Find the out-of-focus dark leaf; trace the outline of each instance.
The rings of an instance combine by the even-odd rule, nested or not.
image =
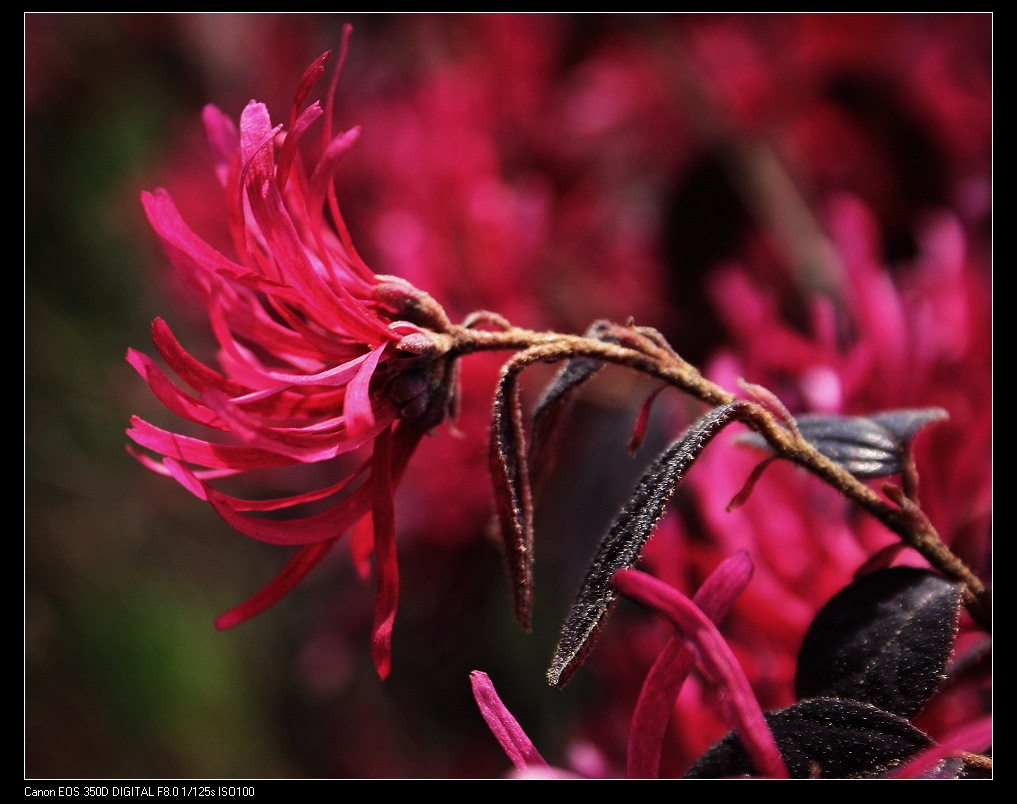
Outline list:
[[[520,625],[527,631],[531,629],[533,570],[533,551],[532,498],[525,456],[525,449],[517,382],[517,372],[508,371],[503,373],[496,390],[489,442],[489,465],[503,544],[513,590],[515,616]]]
[[[926,425],[947,418],[946,412],[941,407],[909,410],[896,410],[864,417],[811,414],[801,414],[796,419],[801,435],[827,457],[840,464],[854,476],[865,479],[891,476],[902,470],[904,459],[916,434]],[[763,439],[755,434],[747,434],[742,441],[763,448],[769,448]]]
[[[827,697],[845,698],[871,704],[901,717],[912,717],[924,706],[941,681],[957,631],[962,594],[961,587],[929,571],[907,567],[895,567],[865,575],[834,596],[818,614],[806,634],[799,655],[795,689],[798,698]]]
[[[932,744],[931,739],[903,718],[862,702],[832,698],[815,698],[798,702],[784,709],[766,713],[766,718],[792,778],[864,778],[880,776],[897,764]],[[687,773],[685,778],[726,778],[758,775],[736,733],[731,732],[702,755]]]
[[[572,392],[598,373],[603,366],[601,361],[590,358],[573,358],[564,363],[546,388],[534,409],[531,431],[531,443],[529,451],[529,469],[536,485],[538,475],[546,472],[550,464],[548,457],[556,426]],[[610,321],[600,320],[593,323],[585,333],[585,337],[610,342],[617,341],[606,334],[615,326]]]
[[[601,543],[582,584],[580,591],[564,625],[547,677],[550,685],[563,687],[588,656],[610,611],[616,602],[616,593],[609,582],[616,571],[634,566],[678,483],[709,441],[733,419],[739,408],[748,403],[734,402],[713,409],[694,423],[657,458],[640,480],[632,496],[617,517]]]
[[[868,417],[889,431],[904,445],[908,446],[920,430],[929,424],[940,421],[946,421],[949,417],[948,412],[941,408],[925,408],[923,409],[908,409],[894,410],[872,415]]]

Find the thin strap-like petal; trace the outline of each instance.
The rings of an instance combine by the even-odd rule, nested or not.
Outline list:
[[[271,582],[245,601],[217,618],[215,624],[218,629],[223,630],[234,627],[266,610],[288,594],[327,555],[337,540],[334,539],[303,547],[297,552]]]
[[[171,382],[151,358],[130,348],[127,353],[127,360],[144,379],[159,401],[170,411],[187,420],[220,430],[226,430],[225,426],[217,416],[197,399],[191,395],[184,392]]]
[[[218,498],[224,504],[229,504],[233,511],[256,511],[260,512],[277,511],[288,509],[311,502],[319,501],[343,491],[364,474],[369,465],[366,461],[353,473],[332,485],[288,496],[251,500],[226,495],[219,493]],[[207,501],[207,485],[201,482],[210,478],[192,470],[171,458],[166,458],[162,464],[160,473],[166,473],[201,499]]]
[[[532,766],[548,767],[548,765],[518,722],[503,704],[487,674],[475,669],[469,676],[474,697],[484,719],[495,737],[517,770],[524,770]]]
[[[271,144],[264,142],[271,130],[267,109],[262,104],[250,103],[243,112],[241,126],[241,141],[246,159],[250,164],[247,179],[248,197],[252,213],[271,248],[271,253],[281,269],[284,280],[300,293],[304,307],[314,310],[322,323],[345,329],[361,338],[364,342],[376,344],[390,340],[394,337],[380,320],[366,313],[362,305],[350,305],[342,287],[336,288],[326,285],[324,279],[313,267],[293,223],[286,210],[274,178],[274,166]]]
[[[709,618],[690,600],[676,589],[652,576],[637,570],[623,569],[614,574],[612,583],[619,592],[667,617],[684,635],[695,651],[700,665],[712,682],[721,688],[723,705],[731,726],[739,736],[759,773],[768,778],[788,778],[788,772],[773,735],[743,671],[726,642]]]
[[[890,773],[888,777],[901,779],[910,778],[921,778],[943,760],[968,752],[980,753],[992,745],[992,718],[990,714],[955,729],[948,735]]]
[[[670,638],[647,675],[633,714],[628,747],[627,774],[628,778],[658,778],[661,746],[675,701],[694,664],[694,655],[682,633]],[[693,598],[693,602],[715,623],[720,622],[727,614],[751,578],[753,571],[752,561],[747,552],[740,551],[724,561],[704,582]]]
[[[159,353],[173,372],[182,380],[199,393],[209,388],[216,388],[228,397],[239,397],[251,391],[250,387],[225,377],[199,361],[186,351],[173,334],[167,323],[162,318],[156,318],[151,325],[152,340]]]
[[[229,259],[196,235],[184,221],[169,195],[163,190],[158,190],[154,193],[142,193],[141,198],[147,217],[153,228],[165,243],[190,260],[189,265],[243,286],[258,290],[264,290],[295,301],[300,298],[292,288],[274,281]],[[194,271],[183,270],[185,277],[190,279]]]
[[[204,107],[202,114],[202,119],[216,174],[220,185],[225,189],[228,185],[230,166],[239,146],[239,136],[235,125],[231,119],[216,107],[209,104]]]
[[[287,128],[287,132],[279,156],[276,174],[277,187],[280,191],[284,193],[293,163],[298,154],[297,146],[309,127],[324,113],[317,101],[292,121]]]
[[[382,345],[369,353],[357,372],[348,385],[343,411],[346,421],[347,433],[352,440],[373,431],[376,425],[375,415],[369,393],[370,381],[386,346]]]
[[[363,446],[390,424],[395,415],[394,410],[390,410],[367,430],[355,435],[348,433],[348,425],[343,423],[343,419],[337,419],[331,432],[318,432],[311,426],[303,428],[282,428],[272,421],[265,422],[261,418],[248,415],[219,394],[210,391],[206,398],[207,404],[229,427],[232,432],[242,438],[246,444],[286,456],[296,461],[307,463],[321,462],[358,449]]]
[[[231,527],[250,538],[267,543],[290,546],[313,544],[335,539],[343,535],[370,509],[371,499],[364,489],[359,489],[350,496],[331,508],[309,517],[281,520],[260,518],[243,514],[234,503],[232,498],[222,494],[206,483],[205,490],[209,502],[217,512]]]
[[[378,675],[383,681],[391,672],[391,640],[399,593],[399,578],[395,534],[391,432],[385,429],[375,440],[371,478],[374,549],[377,571],[377,592],[372,639],[372,654]]]
[[[175,458],[186,463],[214,469],[247,470],[252,469],[287,466],[297,463],[296,459],[276,453],[248,446],[220,444],[165,431],[134,415],[131,419],[131,427],[126,431],[128,436],[139,445],[168,457]]]
[[[242,603],[219,617],[216,622],[218,628],[223,629],[235,626],[255,616],[279,601],[301,581],[330,551],[339,537],[304,546],[266,586]],[[392,449],[392,476],[394,485],[398,483],[423,433],[413,428],[400,425],[396,425]],[[362,507],[365,515],[369,509],[369,504]]]

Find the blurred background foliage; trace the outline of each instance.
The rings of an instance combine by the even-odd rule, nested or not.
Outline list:
[[[370,226],[400,188],[398,168],[371,139],[370,116],[386,113],[386,99],[412,96],[417,75],[438,73],[444,63],[477,64],[503,115],[493,157],[504,176],[537,176],[554,197],[586,197],[584,182],[630,216],[608,224],[595,211],[561,215],[553,228],[532,232],[540,258],[523,273],[481,287],[464,269],[435,293],[455,318],[486,305],[525,325],[584,330],[591,315],[623,319],[633,312],[664,330],[681,354],[698,363],[724,342],[724,328],[706,301],[702,275],[744,247],[752,200],[725,174],[726,141],[703,110],[653,116],[669,104],[634,97],[638,122],[604,134],[568,130],[564,90],[593,52],[610,53],[614,39],[657,41],[661,31],[712,19],[709,15],[542,15],[506,21],[495,52],[473,34],[486,23],[470,15],[25,14],[24,514],[25,776],[36,778],[485,777],[503,774],[509,765],[476,711],[467,679],[471,669],[484,669],[548,758],[563,750],[575,711],[597,706],[599,691],[577,679],[569,697],[547,687],[542,673],[590,542],[575,543],[584,517],[600,528],[635,470],[599,465],[594,500],[585,486],[564,486],[546,520],[561,539],[540,558],[539,577],[567,579],[542,593],[533,636],[520,633],[512,621],[502,561],[486,534],[485,486],[458,499],[429,497],[426,485],[400,501],[410,531],[432,524],[450,537],[408,540],[399,553],[403,592],[394,644],[396,672],[382,685],[374,674],[368,648],[374,589],[357,581],[342,550],[282,604],[230,633],[215,632],[213,618],[267,582],[284,560],[278,550],[238,538],[213,512],[171,483],[144,470],[126,453],[124,430],[132,413],[159,422],[161,408],[123,358],[128,346],[148,350],[151,319],[165,315],[186,345],[210,342],[198,313],[184,305],[138,202],[139,191],[164,185],[187,196],[202,235],[201,204],[218,204],[199,125],[201,107],[211,101],[235,118],[253,96],[282,119],[302,70],[321,52],[338,47],[345,22],[355,27],[339,95],[339,125],[366,124],[365,135],[339,176],[340,200],[366,262],[382,273],[397,261]],[[860,179],[883,172],[836,161],[836,145],[827,144],[825,182],[859,192],[877,211],[889,262],[909,255],[912,214],[950,200],[945,153],[979,159],[988,131],[971,130],[969,151],[930,139],[887,86],[860,72],[826,87],[831,113],[852,114],[858,135],[878,133],[867,153],[886,162],[887,185],[863,187]],[[886,44],[871,32],[956,25],[977,78],[991,61],[991,16],[872,18],[847,16],[845,40]],[[670,266],[671,278],[652,285],[652,269],[603,247],[610,233],[638,239],[650,228],[658,262]],[[629,425],[590,405],[576,454],[598,455],[591,433],[623,446]],[[612,278],[565,252],[576,242],[625,268]],[[408,197],[444,219],[464,213],[452,200]],[[797,19],[762,16],[754,24],[762,42]],[[467,157],[451,129],[429,132],[438,143],[447,137],[450,164]],[[474,429],[453,459],[484,452],[484,433]],[[526,242],[488,243],[526,261]],[[446,88],[468,115],[471,87]],[[451,255],[466,239],[450,222]],[[988,104],[984,85],[974,85],[971,98]],[[466,371],[489,384],[493,368]],[[544,96],[511,95],[520,85]],[[488,385],[482,386],[479,406],[489,405]],[[988,208],[976,225],[989,229]]]

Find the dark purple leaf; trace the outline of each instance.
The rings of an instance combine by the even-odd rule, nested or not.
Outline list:
[[[851,417],[804,415],[796,418],[801,435],[827,457],[840,464],[853,475],[864,478],[889,476],[900,471],[902,467],[900,444],[890,431],[872,420],[864,417]]]
[[[766,718],[792,778],[876,778],[933,743],[930,738],[903,718],[858,701],[829,698],[815,698],[798,702],[782,710],[766,713]],[[738,737],[732,731],[703,754],[686,774],[686,778],[726,778],[758,775]]]
[[[894,410],[868,416],[875,422],[890,431],[899,442],[906,447],[910,444],[919,431],[928,424],[949,419],[948,413],[943,408],[926,408],[922,409],[906,409]]]
[[[632,496],[617,517],[599,547],[564,626],[547,676],[550,685],[563,687],[582,664],[592,648],[609,613],[616,601],[616,594],[611,584],[611,577],[620,569],[633,567],[679,482],[709,441],[725,426],[733,420],[738,409],[747,403],[735,402],[715,408],[694,423],[657,458],[640,480]]]
[[[533,554],[532,498],[527,468],[516,372],[505,372],[502,376],[496,391],[490,434],[489,461],[495,500],[514,598],[515,618],[525,630],[530,630],[532,614]]]
[[[904,465],[904,459],[916,434],[926,425],[947,418],[946,412],[939,408],[890,411],[865,417],[812,414],[802,414],[795,418],[801,435],[826,457],[840,464],[859,479],[885,477],[901,472]],[[746,443],[768,448],[762,438],[754,433],[743,438]]]
[[[902,717],[912,717],[924,706],[942,679],[956,635],[962,595],[961,587],[930,571],[907,567],[896,567],[864,575],[832,598],[820,611],[807,632],[799,652],[796,685],[797,698],[836,697],[868,703]]]
[[[569,360],[563,364],[551,382],[544,391],[534,410],[532,422],[529,467],[534,478],[549,468],[548,454],[560,415],[573,392],[598,373],[603,366],[601,361],[591,358],[580,357]],[[610,342],[617,340],[606,335],[615,326],[609,321],[598,321],[593,323],[584,335],[588,338]]]

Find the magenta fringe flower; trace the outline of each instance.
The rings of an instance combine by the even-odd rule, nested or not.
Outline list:
[[[237,257],[228,257],[200,238],[182,218],[168,192],[143,193],[144,211],[175,267],[203,305],[218,344],[217,367],[206,365],[185,350],[162,318],[152,324],[154,346],[179,383],[145,355],[132,349],[126,357],[163,404],[188,424],[176,433],[135,417],[127,434],[144,451],[135,454],[148,468],[172,478],[215,509],[230,526],[252,539],[298,549],[281,572],[261,591],[217,619],[220,629],[235,626],[277,602],[308,574],[345,534],[356,528],[354,549],[363,572],[374,555],[378,589],[373,645],[376,668],[383,678],[389,673],[391,632],[398,598],[398,573],[394,541],[393,492],[421,435],[442,421],[453,408],[456,378],[440,332],[449,325],[444,312],[432,299],[403,280],[375,275],[357,255],[340,214],[332,181],[342,158],[357,138],[358,128],[333,136],[327,111],[317,102],[301,108],[330,57],[327,52],[312,64],[299,84],[286,125],[273,124],[266,106],[251,100],[241,115],[238,130],[227,116],[209,105],[203,117]],[[225,482],[267,470],[320,465],[323,483],[293,496],[248,500],[224,491]],[[302,151],[316,122],[322,124],[321,145],[308,162]]]

